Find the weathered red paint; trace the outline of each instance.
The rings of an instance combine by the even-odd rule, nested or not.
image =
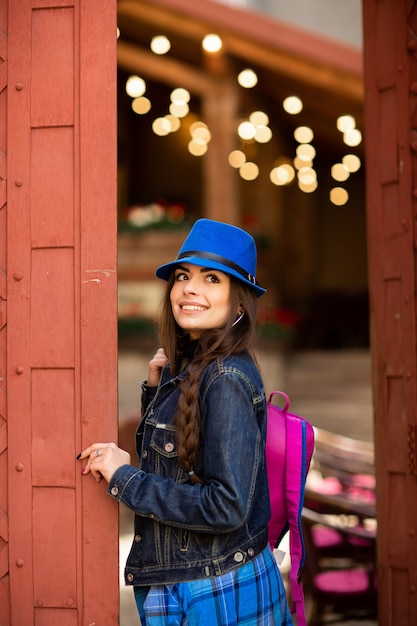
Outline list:
[[[365,81],[366,85],[366,116],[368,240],[374,392],[378,519],[378,558],[379,622],[381,626],[408,626],[417,622],[417,530],[416,421],[416,237],[416,202],[417,166],[415,136],[415,125],[417,70],[416,40],[417,24],[416,3],[406,0],[364,0]]]
[[[0,89],[0,216],[1,242],[7,242],[7,253],[0,251],[0,274],[7,272],[7,294],[4,290],[5,281],[0,280],[1,320],[7,295],[7,325],[0,324],[0,347],[7,360],[1,362],[0,410],[0,623],[8,626],[118,624],[118,506],[105,494],[106,486],[81,475],[81,463],[74,457],[93,440],[117,440],[117,293],[116,260],[116,2],[87,1],[8,0],[6,13],[0,8],[0,27],[8,37],[0,38],[0,66],[0,80],[7,90]],[[8,181],[7,207],[1,178]]]

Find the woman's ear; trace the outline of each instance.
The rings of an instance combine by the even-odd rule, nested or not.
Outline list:
[[[232,327],[238,324],[244,316],[245,312],[241,304],[237,313],[237,316],[235,320],[232,325]]]

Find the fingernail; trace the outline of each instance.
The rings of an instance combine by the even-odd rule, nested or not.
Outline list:
[[[86,472],[86,468],[84,468],[81,470],[81,474],[83,474],[83,476]]]
[[[81,459],[82,453],[79,453],[76,458],[78,460],[80,460]]]

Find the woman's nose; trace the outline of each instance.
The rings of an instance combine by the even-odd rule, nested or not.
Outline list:
[[[197,282],[195,279],[190,277],[187,281],[184,281],[184,292],[187,293],[191,293],[195,294],[198,293],[198,289]]]

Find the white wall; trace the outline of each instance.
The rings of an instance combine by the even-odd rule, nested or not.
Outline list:
[[[256,10],[270,15],[282,21],[296,25],[302,28],[362,49],[362,0],[237,0],[217,0],[227,4]]]

